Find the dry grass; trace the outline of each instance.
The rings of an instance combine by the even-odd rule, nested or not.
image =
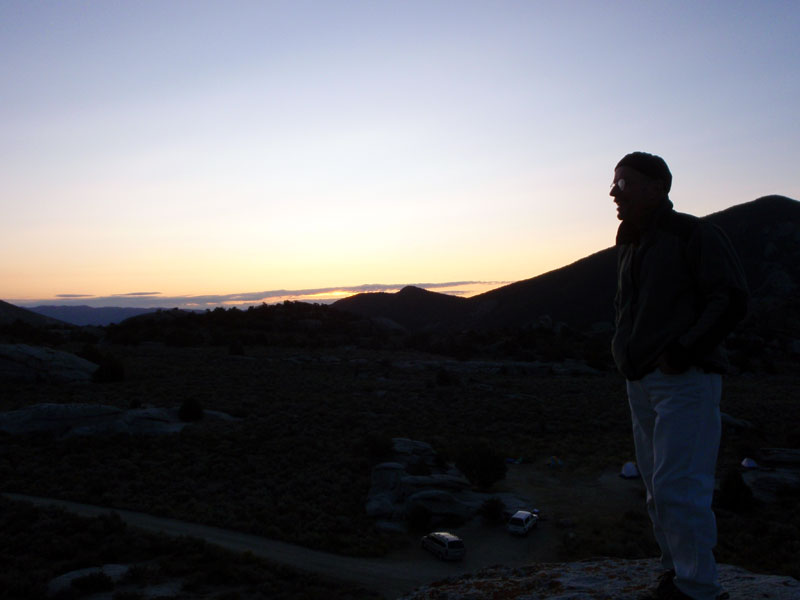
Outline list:
[[[50,437],[0,438],[0,479],[5,490],[130,509],[249,532],[351,555],[381,555],[396,543],[375,530],[364,510],[371,466],[381,458],[369,454],[374,436],[397,436],[429,441],[447,458],[463,443],[483,438],[505,455],[542,463],[553,454],[565,461],[565,470],[579,477],[602,471],[630,459],[633,453],[623,379],[611,373],[594,376],[533,375],[513,363],[491,367],[415,353],[349,349],[327,350],[246,349],[247,356],[232,356],[223,348],[170,348],[155,344],[105,348],[124,361],[125,381],[85,386],[11,385],[0,398],[0,411],[42,402],[90,402],[127,407],[137,405],[178,406],[187,399],[197,399],[205,408],[225,411],[243,420],[233,423],[202,421],[176,435],[156,437],[114,436],[57,440]],[[750,448],[797,445],[798,405],[794,399],[798,380],[787,377],[729,378],[723,410],[757,425],[751,433],[725,433],[720,460],[721,467],[735,465]],[[748,514],[725,513],[720,516],[720,560],[755,569],[799,576],[800,549],[790,541],[800,539],[800,523],[793,507],[778,505]],[[570,559],[599,554],[636,557],[655,554],[649,524],[642,513],[577,523],[576,536],[566,537],[558,558]]]

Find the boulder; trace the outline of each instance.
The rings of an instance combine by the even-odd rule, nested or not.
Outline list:
[[[782,448],[762,448],[758,450],[759,459],[762,463],[769,464],[800,467],[800,449]]]
[[[398,488],[401,477],[405,474],[405,466],[396,462],[386,462],[377,465],[372,469],[370,494],[376,493],[394,492]]]
[[[0,381],[11,382],[43,382],[60,383],[89,382],[94,372],[98,369],[98,365],[73,354],[49,348],[32,346],[25,344],[0,344]]]
[[[405,504],[406,510],[410,513],[416,509],[422,508],[432,515],[435,519],[444,521],[459,520],[466,521],[474,515],[476,508],[454,494],[447,491],[432,489],[418,492],[407,498]]]
[[[81,404],[60,404],[44,403],[0,414],[0,432],[12,435],[39,433],[51,433],[60,437],[80,435],[125,434],[166,434],[180,432],[187,424],[178,417],[179,409],[150,407],[126,410],[113,406]],[[222,420],[232,420],[228,414],[213,411],[205,411],[205,416]]]
[[[66,435],[75,428],[94,427],[106,427],[121,417],[123,410],[117,407],[101,405],[69,404],[60,404],[44,403],[0,414],[0,431],[12,435],[38,433],[53,433],[59,435]]]
[[[368,497],[366,508],[367,515],[371,517],[385,517],[390,519],[394,517],[397,510],[397,506],[392,493],[371,493]]]
[[[393,450],[395,457],[395,461],[403,464],[406,466],[424,464],[430,466],[436,466],[437,453],[429,443],[402,438],[393,438]]]
[[[438,473],[424,476],[418,475],[402,475],[397,483],[399,498],[408,497],[420,491],[432,489],[440,489],[455,492],[463,491],[470,488],[470,482],[461,474],[456,475],[444,473]]]
[[[722,425],[727,425],[735,429],[751,430],[756,428],[752,423],[748,421],[743,419],[739,419],[731,416],[726,413],[720,413]]]
[[[800,497],[800,469],[782,468],[752,468],[741,474],[746,485],[751,489],[753,494],[758,500],[769,503],[774,502],[781,496],[789,496]]]
[[[92,567],[80,569],[68,572],[51,580],[48,585],[48,596],[63,595],[70,598],[69,593],[74,591],[73,582],[85,577],[90,576],[105,575],[112,583],[117,583],[128,573],[129,569],[128,565],[116,564],[107,564],[100,567]]]
[[[399,491],[399,481],[406,471],[402,464],[394,462],[387,462],[374,466],[371,476],[371,485],[366,505],[366,513],[372,517],[393,517],[398,508],[396,505],[400,498]]]
[[[742,474],[743,480],[750,488],[757,499],[768,503],[776,501],[781,497],[800,497],[800,449],[784,448],[760,448],[757,453],[758,459],[756,467],[752,467]]]
[[[610,558],[588,560],[570,563],[540,563],[522,567],[495,566],[432,583],[404,596],[399,600],[431,600],[435,598],[446,598],[450,600],[473,600],[479,598],[503,598],[507,600],[628,600],[647,597],[654,591],[657,579],[663,569],[657,559],[629,560]],[[800,582],[789,576],[756,574],[735,566],[722,564],[718,566],[720,584],[730,595],[730,600],[751,600],[755,598],[766,600],[798,600],[800,596]]]

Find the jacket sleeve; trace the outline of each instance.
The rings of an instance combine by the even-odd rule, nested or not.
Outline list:
[[[690,328],[666,349],[666,358],[669,363],[685,369],[696,360],[708,354],[721,343],[747,313],[748,292],[745,274],[733,245],[721,229],[704,221],[697,228],[689,240],[687,247],[687,259],[693,272],[698,302],[698,317]]]

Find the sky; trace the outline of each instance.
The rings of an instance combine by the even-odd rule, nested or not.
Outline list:
[[[616,161],[637,149],[664,156],[674,175],[671,197],[677,210],[702,216],[773,193],[800,199],[800,1],[492,1],[337,1],[0,0],[0,299],[20,305],[77,303],[99,306],[210,306],[295,298],[329,299],[360,291],[391,291],[409,283],[462,296],[538,275],[613,245],[617,222],[609,189]]]

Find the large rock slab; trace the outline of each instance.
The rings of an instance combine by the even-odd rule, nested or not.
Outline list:
[[[502,598],[506,600],[639,600],[654,589],[661,568],[658,559],[629,560],[617,559],[598,559],[571,563],[545,563],[516,568],[497,566],[427,585],[404,597],[400,600],[477,600],[487,598]],[[730,600],[800,600],[800,582],[788,576],[766,575],[756,574],[735,566],[719,565],[720,584],[730,595]]]
[[[757,468],[748,470],[742,473],[742,478],[746,485],[751,489],[753,494],[758,500],[768,503],[776,502],[781,497],[791,496],[796,497],[800,496],[800,469],[782,468]]]
[[[0,382],[42,382],[63,383],[86,382],[90,381],[94,372],[98,369],[98,365],[73,354],[49,348],[33,346],[22,344],[0,344]]]
[[[148,434],[174,433],[179,431],[186,425],[178,419],[177,410],[161,408],[148,408],[125,410],[114,406],[79,404],[62,404],[44,403],[9,412],[0,413],[0,432],[13,435],[39,433],[50,433],[60,436],[109,434],[115,433]]]
[[[151,407],[125,410],[114,406],[81,404],[60,404],[44,403],[9,412],[0,413],[0,432],[12,435],[39,433],[51,433],[60,437],[79,435],[126,434],[167,434],[180,432],[187,424],[179,418],[179,410],[175,408]],[[203,412],[205,418],[230,421],[236,419],[224,413],[208,410]]]

